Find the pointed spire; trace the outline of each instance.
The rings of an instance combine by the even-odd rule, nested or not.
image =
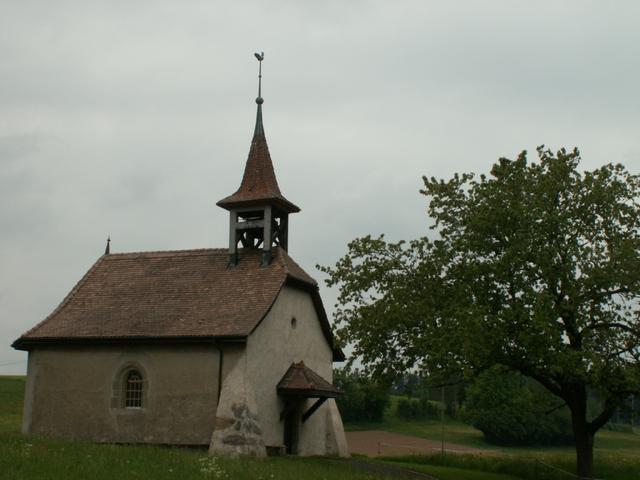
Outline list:
[[[110,253],[110,234],[107,239],[107,242],[104,255],[109,255]]]
[[[291,213],[301,211],[298,207],[286,199],[280,191],[265,137],[262,116],[262,105],[264,101],[261,95],[261,66],[264,59],[264,52],[253,54],[259,61],[258,97],[256,98],[257,110],[255,129],[243,177],[239,189],[233,194],[219,201],[217,205],[228,210],[244,206],[263,204],[271,204],[286,212]]]
[[[264,132],[262,116],[262,106],[263,100],[260,96],[256,99],[256,103],[258,103],[257,110],[256,123],[254,131],[254,138],[260,136],[264,137]]]
[[[264,59],[264,52],[259,53],[261,54],[256,53],[253,55],[258,59],[259,63],[259,68],[258,97],[256,98],[257,110],[256,123],[254,131],[254,137],[261,135],[264,136],[264,133],[262,117],[262,104],[265,102],[261,95],[261,81],[262,77],[261,70],[262,62]]]

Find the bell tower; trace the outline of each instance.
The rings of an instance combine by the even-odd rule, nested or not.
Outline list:
[[[262,105],[264,101],[261,95],[261,69],[264,53],[254,55],[259,60],[259,79],[256,123],[249,153],[240,187],[235,193],[217,202],[218,206],[230,211],[229,234],[229,265],[234,266],[239,262],[238,247],[251,250],[262,250],[262,266],[270,265],[273,247],[288,248],[288,214],[299,212],[299,208],[284,197],[279,188],[265,137],[262,116]]]

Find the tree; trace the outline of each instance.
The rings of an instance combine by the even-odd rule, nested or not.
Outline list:
[[[462,410],[462,417],[483,433],[487,441],[502,445],[563,445],[572,444],[571,422],[568,409],[558,402],[556,398],[536,382],[517,373],[506,371],[501,367],[494,367],[479,374],[466,389],[466,397]]]
[[[583,478],[592,476],[594,436],[628,395],[640,391],[640,315],[639,311],[640,285],[640,179],[620,165],[609,164],[590,172],[579,173],[580,152],[560,150],[556,155],[540,146],[537,162],[529,162],[525,151],[516,160],[500,159],[488,175],[456,174],[448,181],[425,178],[422,193],[429,198],[428,214],[435,220],[435,236],[394,243],[368,236],[349,242],[347,254],[332,267],[318,267],[330,276],[326,284],[340,286],[336,315],[338,338],[353,345],[356,354],[380,376],[418,364],[431,374],[451,375],[461,371],[468,377],[498,364],[532,378],[563,401],[570,410],[576,447],[578,472]],[[592,416],[587,415],[587,389],[593,389],[603,401],[603,408]]]

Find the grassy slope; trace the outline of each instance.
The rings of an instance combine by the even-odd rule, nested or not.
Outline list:
[[[397,462],[387,461],[386,463],[394,465],[400,465],[409,469],[430,474],[440,478],[442,480],[458,480],[463,478],[467,480],[519,480],[519,478],[511,475],[478,471],[474,471],[453,467],[446,467],[430,465],[424,465],[408,462]]]
[[[494,451],[508,457],[499,459],[458,457],[445,461],[445,465],[456,465],[476,469],[515,474],[527,479],[527,469],[531,471],[533,467],[522,468],[523,465],[534,465],[535,459],[571,471],[575,471],[575,450],[571,447],[501,447],[489,444],[485,441],[481,432],[471,426],[445,417],[444,441]],[[640,433],[625,433],[602,430],[596,435],[594,452],[595,458],[595,471],[597,476],[610,480],[640,480]],[[440,441],[442,437],[442,425],[438,418],[421,421],[405,421],[395,416],[394,409],[399,397],[392,397],[392,401],[382,423],[361,423],[344,425],[347,430],[364,430],[371,429],[388,431]],[[443,463],[440,459],[434,459],[430,463]]]
[[[262,460],[233,460],[209,458],[204,451],[150,446],[117,446],[55,440],[19,435],[24,387],[24,377],[0,377],[0,479],[60,478],[73,479],[111,480],[115,478],[151,478],[158,480],[179,478],[196,479],[327,479],[369,479],[378,478],[335,461],[324,459],[276,458]],[[501,459],[451,455],[428,458],[398,458],[395,463],[433,474],[443,480],[512,480],[516,478],[532,478],[531,459],[538,458],[563,468],[572,469],[574,460],[572,448],[502,449],[485,443],[480,432],[465,424],[447,419],[445,423],[445,440],[476,447],[499,450],[510,456]],[[604,431],[597,438],[596,461],[598,475],[609,480],[640,480],[640,435]],[[438,440],[441,434],[440,421],[408,422],[396,418],[390,411],[382,424],[349,425],[353,429],[376,428]]]
[[[20,431],[20,426],[22,414],[23,399],[25,379],[24,377],[8,376],[0,376],[0,434],[7,432],[16,432]]]
[[[20,429],[24,388],[24,377],[0,377],[0,479],[89,479],[94,480],[133,479],[137,478],[158,480],[171,479],[250,479],[254,480],[286,479],[297,480],[302,478],[311,480],[348,478],[359,480],[378,478],[336,461],[326,459],[272,458],[261,460],[234,460],[208,457],[205,450],[144,446],[130,446],[84,443],[23,436],[19,433]]]

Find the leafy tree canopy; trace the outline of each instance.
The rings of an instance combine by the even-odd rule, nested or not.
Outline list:
[[[629,394],[640,390],[640,205],[640,178],[629,173],[622,165],[609,164],[593,171],[579,173],[579,150],[552,152],[540,146],[537,162],[529,162],[525,151],[515,160],[501,158],[488,175],[458,174],[447,181],[424,177],[423,194],[429,198],[428,214],[435,220],[433,237],[395,243],[368,236],[349,242],[347,254],[332,267],[319,267],[330,276],[326,284],[340,287],[336,316],[339,339],[354,345],[354,353],[381,375],[419,365],[433,374],[449,375],[462,371],[468,376],[499,364],[532,378],[566,402],[571,412],[581,475],[590,474],[593,436]],[[587,419],[587,388],[594,389],[604,401],[604,409]]]

